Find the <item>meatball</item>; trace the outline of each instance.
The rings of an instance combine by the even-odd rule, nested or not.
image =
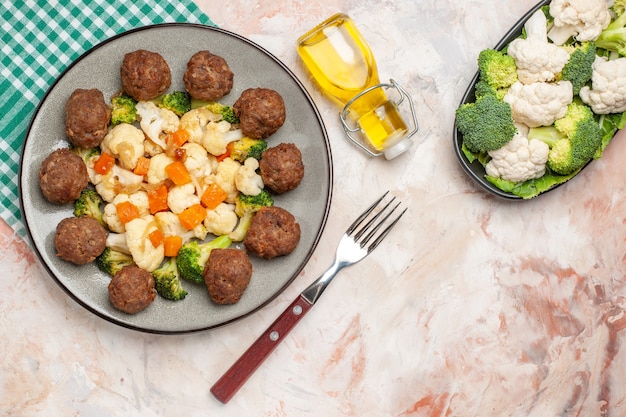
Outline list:
[[[259,164],[260,172],[263,182],[268,189],[277,194],[281,194],[294,189],[300,184],[304,175],[304,165],[302,159],[302,154],[296,145],[292,143],[282,143],[274,147],[268,149],[263,153]]]
[[[79,197],[81,192],[88,184],[89,178],[86,166],[83,159],[66,148],[62,148],[54,151],[47,157],[43,161],[39,170],[39,181],[40,187],[45,198],[50,202],[56,204],[64,204],[71,203]]]
[[[293,215],[283,208],[276,206],[262,208],[255,214],[244,239],[244,244],[247,250],[265,259],[271,259],[275,257],[290,254],[296,247],[300,239],[300,227]]]
[[[103,94],[100,90],[94,88],[92,89],[78,89],[74,90],[68,99],[65,106],[65,128],[66,136],[73,145],[83,148],[91,148],[99,146],[107,132],[107,128],[111,115],[110,106],[105,102]]]
[[[190,96],[196,99],[210,101],[216,101],[229,93],[233,86],[234,74],[230,69],[225,59],[208,51],[199,51],[194,54],[187,63],[187,68],[183,76],[183,79],[186,89]]]
[[[155,283],[154,279],[151,273],[135,265],[127,265],[117,272],[110,282],[108,288],[109,299],[112,305],[117,309],[125,313],[134,314],[143,310],[149,306],[154,300],[156,296]]]
[[[105,250],[107,233],[104,227],[96,220],[90,217],[71,217],[64,219],[57,225],[54,240],[54,245],[57,252],[57,256],[66,261],[79,265],[83,265],[93,261]]]
[[[123,91],[128,95],[139,101],[143,101],[153,99],[163,94],[171,86],[171,74],[169,66],[163,57],[158,53],[145,50],[139,50],[125,54],[120,71],[122,87]]]
[[[213,249],[210,254],[207,263],[203,272],[204,279],[210,296],[213,301],[218,304],[233,304],[238,302],[249,284],[253,269],[252,265],[246,252],[242,250],[233,248],[225,249]]]
[[[284,124],[286,116],[285,104],[281,95],[277,92],[271,89],[263,88],[251,88],[243,91],[241,95],[233,105],[234,114],[240,119],[242,133],[247,136],[257,139],[265,139],[274,133]]]

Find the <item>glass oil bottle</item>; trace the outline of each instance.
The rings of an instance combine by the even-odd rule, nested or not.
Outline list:
[[[343,106],[340,116],[344,130],[349,139],[372,156],[384,155],[388,159],[392,159],[409,149],[412,143],[411,136],[416,133],[418,126],[413,104],[406,91],[393,80],[388,83],[380,83],[376,62],[369,46],[348,15],[339,13],[334,15],[300,37],[297,42],[297,51],[307,69],[322,91],[337,104]],[[409,104],[413,126],[409,127],[400,111],[400,105],[405,101]]]

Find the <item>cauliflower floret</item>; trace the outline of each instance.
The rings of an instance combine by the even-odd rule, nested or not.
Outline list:
[[[185,151],[185,155],[184,164],[191,176],[197,179],[204,177],[211,174],[217,170],[217,161],[214,157],[209,155],[204,147],[196,143],[185,143],[182,147]]]
[[[237,172],[235,179],[236,188],[243,194],[254,196],[258,195],[264,187],[264,184],[261,176],[256,171],[259,167],[259,161],[253,158],[247,158],[244,163]]]
[[[173,111],[168,109],[159,107],[154,103],[150,101],[141,101],[136,104],[137,113],[140,123],[141,128],[147,137],[162,148],[165,149],[166,145],[164,137],[167,133],[172,133],[179,129],[180,121],[178,117]]]
[[[208,232],[204,224],[200,224],[191,230],[186,229],[180,222],[178,216],[170,211],[165,211],[154,214],[154,216],[158,226],[164,236],[180,236],[183,240],[183,244],[193,238],[204,240]]]
[[[235,200],[239,192],[236,186],[235,180],[238,172],[241,166],[239,162],[235,161],[230,158],[226,158],[218,164],[217,172],[213,180],[227,193],[227,197],[225,201],[228,203],[235,203]]]
[[[187,208],[195,204],[200,204],[200,197],[196,193],[196,187],[191,183],[187,183],[187,184],[171,187],[168,193],[167,201],[170,209],[174,214],[179,214]]]
[[[234,230],[238,221],[238,217],[235,212],[235,204],[220,203],[214,210],[207,210],[207,215],[204,221],[204,224],[208,232],[218,236],[228,234]]]
[[[542,10],[537,10],[525,24],[527,38],[517,38],[510,43],[507,49],[507,54],[514,58],[517,69],[518,79],[525,84],[530,84],[536,82],[553,81],[558,73],[560,73],[565,65],[569,61],[570,55],[566,50],[548,42],[547,35],[546,18]]]
[[[591,107],[594,113],[599,114],[620,113],[626,111],[626,58],[620,58],[612,60],[608,60],[602,57],[597,57],[593,64],[592,83],[592,88],[585,86],[581,89],[579,95],[582,100]]]
[[[569,38],[573,36],[579,41],[591,41],[596,39],[609,24],[611,20],[611,16],[609,10],[609,5],[606,0],[552,0],[550,4],[549,13],[554,19],[554,26],[549,32],[549,37],[556,45],[563,45]]]
[[[164,168],[175,161],[164,153],[155,155],[151,158],[149,167],[147,175],[147,182],[150,184],[158,184],[165,181],[168,177]]]
[[[546,143],[536,139],[527,140],[528,128],[525,126],[516,125],[518,132],[510,141],[501,148],[497,150],[488,152],[492,159],[485,166],[487,175],[517,183],[525,181],[530,179],[539,178],[545,174],[545,167],[548,159],[549,147]]]
[[[112,202],[109,203],[104,206],[103,215],[103,220],[111,231],[117,233],[125,233],[125,226],[121,221],[117,213],[116,205],[120,203],[129,201],[138,208],[139,216],[144,216],[149,214],[149,201],[147,192],[143,191],[137,191],[137,192],[130,194],[123,193],[116,195]]]
[[[134,169],[140,157],[144,155],[144,135],[141,130],[130,124],[123,123],[115,126],[106,134],[100,146],[102,151],[117,158],[121,167],[130,170]]]
[[[228,143],[241,139],[243,135],[240,129],[231,130],[232,125],[224,120],[220,121],[221,115],[217,115],[202,107],[191,110],[181,117],[180,123],[180,127],[184,129],[190,133],[190,137],[189,142],[200,144],[211,154],[217,156],[224,154]]]
[[[156,247],[153,246],[149,237],[149,234],[158,229],[154,216],[150,215],[134,219],[126,224],[126,242],[134,261],[139,267],[151,272],[160,266],[164,259],[164,245],[161,244]]]
[[[518,81],[511,86],[502,100],[510,104],[512,111],[513,120],[517,123],[523,124],[529,127],[548,126],[554,123],[555,120],[561,118],[566,114],[568,105],[573,101],[573,89],[571,81],[561,81],[554,83],[539,82],[531,84],[523,84]]]
[[[131,194],[139,190],[143,180],[143,176],[135,174],[128,170],[122,168],[116,164],[111,169],[107,174],[97,174],[95,186],[96,190],[106,202],[111,202],[117,194],[124,193]]]

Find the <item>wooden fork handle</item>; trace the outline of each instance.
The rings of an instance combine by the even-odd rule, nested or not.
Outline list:
[[[223,403],[227,403],[232,397],[244,384],[253,373],[310,309],[313,305],[300,294],[264,332],[223,375],[212,387],[210,391],[217,399]]]

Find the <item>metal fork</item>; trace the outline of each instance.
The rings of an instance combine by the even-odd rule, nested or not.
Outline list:
[[[338,245],[333,264],[318,278],[301,293],[210,389],[212,393],[221,403],[227,403],[276,347],[296,325],[317,301],[328,285],[340,270],[361,260],[374,250],[395,226],[406,211],[406,208],[393,218],[391,216],[401,204],[394,197],[377,211],[376,210],[389,192],[385,192],[382,196],[363,212],[350,226],[343,235]]]

